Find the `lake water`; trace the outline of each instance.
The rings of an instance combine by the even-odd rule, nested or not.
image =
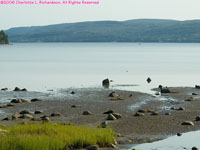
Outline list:
[[[12,45],[0,45],[0,88],[8,87],[11,91],[16,86],[33,91],[46,91],[50,89],[65,88],[100,87],[103,79],[108,78],[115,81],[111,84],[113,88],[153,93],[150,89],[156,87],[161,84],[167,86],[193,86],[196,84],[200,84],[200,44],[178,44],[148,43],[25,43],[16,43]],[[180,147],[176,147],[176,143],[174,142],[175,145],[168,146],[164,144],[152,145],[147,145],[136,146],[139,148],[147,150],[158,149],[167,150],[171,147],[173,149],[184,149]],[[149,85],[145,80],[150,76],[152,81]],[[188,143],[183,139],[184,146],[189,147],[191,143]],[[197,138],[199,133],[195,133]],[[165,139],[163,143],[168,143]],[[0,101],[5,100],[2,97]]]
[[[75,87],[96,87],[101,86],[101,81],[106,78],[114,80],[112,84],[115,88],[118,88],[148,92],[151,87],[156,87],[160,84],[171,86],[193,86],[196,84],[200,83],[199,73],[200,75],[200,44],[160,44],[144,43],[140,44],[136,43],[25,43],[19,44],[15,44],[6,46],[0,46],[0,87],[7,87],[12,89],[16,86],[25,87],[30,90],[44,91],[48,89]],[[146,80],[148,76],[152,78],[151,84],[147,84]],[[140,85],[138,86],[130,86],[132,85]]]

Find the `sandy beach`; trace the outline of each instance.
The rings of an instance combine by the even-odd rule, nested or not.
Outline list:
[[[0,117],[0,120],[17,112],[25,110],[30,111],[33,115],[35,119],[45,115],[50,117],[51,122],[56,122],[71,123],[79,125],[86,125],[92,127],[96,127],[106,120],[108,124],[118,135],[117,140],[118,144],[144,143],[166,138],[168,136],[176,134],[200,129],[200,122],[194,120],[200,113],[199,106],[200,108],[200,90],[192,87],[169,87],[171,93],[156,95],[152,95],[133,91],[111,90],[103,89],[99,88],[95,89],[61,89],[57,95],[46,97],[42,97],[42,101],[15,104],[15,106],[6,108],[0,108],[3,112]],[[108,114],[102,114],[109,110],[110,110],[121,115],[121,119],[111,120],[107,120]],[[11,125],[21,122],[31,120],[29,119],[19,119],[15,120],[5,121],[0,121],[0,124]],[[28,91],[19,93],[23,99],[23,93],[30,96],[37,96],[31,92]],[[180,125],[185,121],[192,121],[195,125]],[[35,109],[44,112],[41,114],[34,114]],[[83,115],[84,110],[93,113],[90,115]],[[62,115],[54,117],[50,116],[53,113],[59,113]],[[117,95],[117,98],[108,96],[113,92]],[[13,91],[0,91],[6,93],[16,94]],[[184,101],[192,97],[193,97],[192,101]],[[155,88],[155,92],[160,90]],[[141,112],[136,115],[135,114],[139,111]]]

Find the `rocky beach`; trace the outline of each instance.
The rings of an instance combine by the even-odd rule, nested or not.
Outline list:
[[[22,122],[28,121],[39,122],[46,121],[67,123],[81,125],[85,125],[91,127],[95,127],[100,126],[113,128],[117,135],[117,143],[120,145],[136,143],[142,143],[151,142],[162,139],[172,135],[180,135],[185,132],[194,131],[200,129],[200,109],[199,111],[200,103],[200,90],[197,85],[196,87],[172,87],[166,88],[170,91],[161,93],[159,88],[152,89],[156,93],[153,95],[139,92],[131,91],[116,90],[112,89],[94,88],[66,89],[61,89],[56,92],[51,90],[46,93],[26,91],[27,90],[17,90],[13,91],[5,89],[0,90],[1,95],[9,95],[6,102],[2,103],[0,107],[1,114],[0,117],[0,124],[5,125],[13,125]]]

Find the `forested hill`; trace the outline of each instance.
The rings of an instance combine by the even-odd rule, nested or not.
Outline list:
[[[137,19],[139,20],[119,21],[99,21],[87,22],[69,23],[52,25],[44,26],[22,27],[12,28],[6,31],[8,35],[11,42],[200,42],[200,20],[193,20],[183,21],[169,20],[147,19]]]
[[[8,40],[7,35],[3,32],[5,31],[0,31],[0,44],[8,44],[9,43]]]

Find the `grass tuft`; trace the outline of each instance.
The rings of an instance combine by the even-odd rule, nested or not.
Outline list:
[[[86,147],[90,145],[98,145],[102,147],[105,147],[110,145],[115,142],[114,141],[115,135],[112,129],[110,128],[102,129],[104,128],[89,128],[85,126],[68,125],[56,123],[57,124],[47,123],[40,124],[30,123],[26,123],[24,124],[20,124],[13,126],[10,127],[0,126],[0,129],[6,130],[9,132],[0,132],[0,150],[40,150],[38,149],[45,150],[62,150],[66,148],[66,147],[75,148],[82,148]]]

